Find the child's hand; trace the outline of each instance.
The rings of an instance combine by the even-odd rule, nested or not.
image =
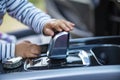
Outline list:
[[[20,56],[24,58],[31,58],[38,57],[39,53],[40,55],[41,50],[39,46],[35,44],[33,44],[28,41],[25,41],[16,45],[15,51],[16,55],[15,53],[16,56]]]
[[[44,28],[43,29],[43,33],[48,36],[53,36],[55,31],[61,32],[62,31],[69,31],[73,29],[74,24],[68,21],[64,20],[53,20],[47,23],[46,24]]]

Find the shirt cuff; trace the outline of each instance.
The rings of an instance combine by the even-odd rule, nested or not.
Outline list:
[[[4,61],[11,58],[15,57],[15,43],[2,43],[0,47],[2,48],[0,48],[1,52],[0,50],[1,54],[0,53],[1,56],[1,60]]]
[[[15,57],[15,43],[11,43],[11,53],[10,57],[12,58]]]

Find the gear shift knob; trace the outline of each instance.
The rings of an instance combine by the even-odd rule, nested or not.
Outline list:
[[[58,33],[51,39],[50,44],[48,48],[47,55],[50,59],[66,59],[67,55],[68,46],[69,42],[69,33],[67,32],[61,32],[59,33]]]

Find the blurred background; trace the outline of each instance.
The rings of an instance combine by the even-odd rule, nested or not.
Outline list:
[[[92,37],[90,36],[107,36],[116,35],[120,35],[120,1],[118,0],[28,0],[31,2],[38,8],[39,8],[46,12],[52,17],[58,19],[65,19],[74,23],[75,23],[75,27],[73,31],[69,32],[71,33],[71,38]],[[25,29],[27,29],[27,27],[16,20],[12,18],[6,14],[2,25],[0,28],[1,31],[4,32],[8,32],[20,30]]]
[[[15,19],[11,17],[7,14],[4,16],[4,19],[2,25],[0,27],[0,31],[4,33],[8,32],[19,31],[17,30],[27,29],[28,27],[23,24],[19,22]],[[38,8],[39,8],[44,11],[45,11],[45,4],[44,0],[28,0],[31,2]]]

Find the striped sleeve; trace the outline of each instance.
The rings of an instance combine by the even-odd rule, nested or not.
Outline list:
[[[0,43],[0,60],[4,61],[5,59],[15,57],[15,44],[13,43],[1,43],[1,40]]]
[[[23,23],[28,26],[32,29],[37,33],[42,33],[43,28],[46,23],[51,20],[50,16],[43,12],[39,9],[38,9],[32,4],[26,0],[6,0],[7,2],[7,11],[9,14],[10,15]]]

